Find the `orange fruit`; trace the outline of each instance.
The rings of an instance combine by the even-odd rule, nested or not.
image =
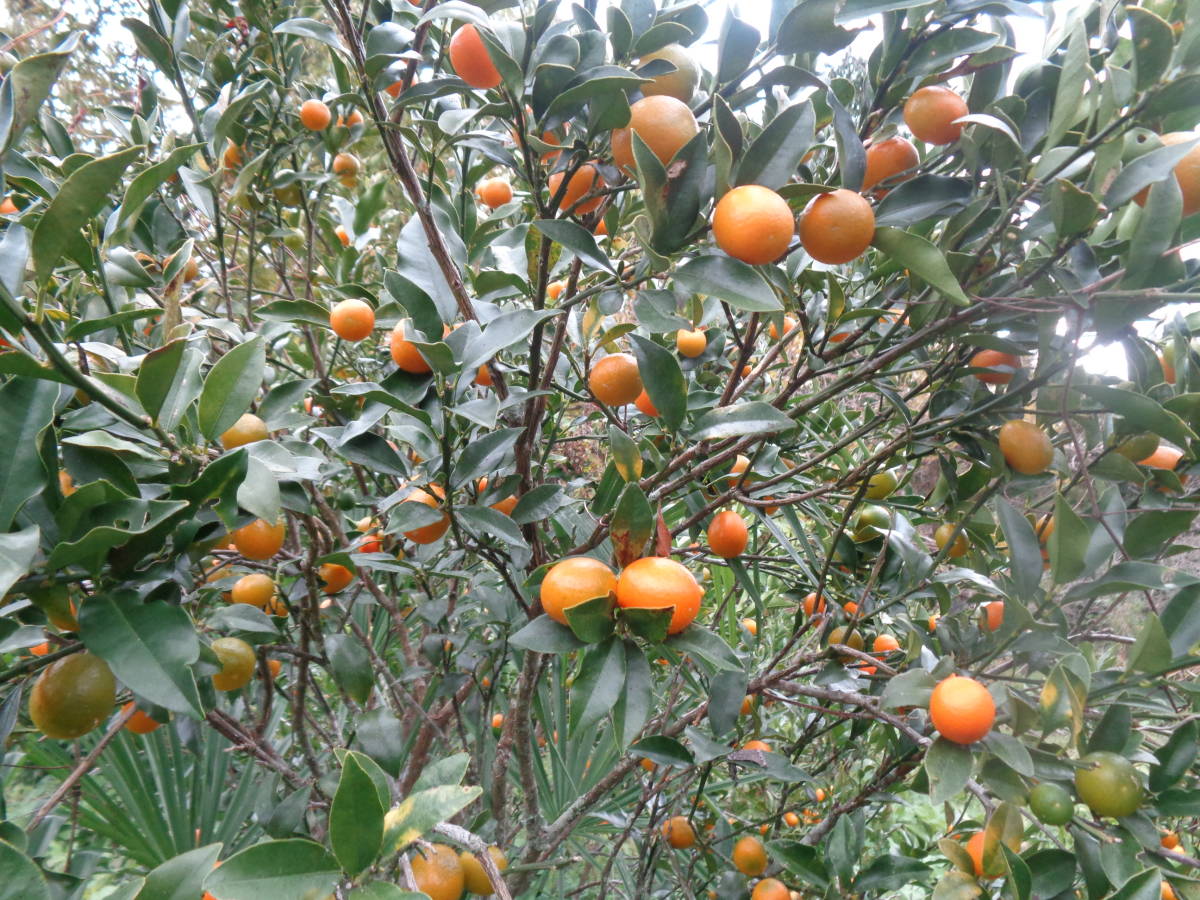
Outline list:
[[[1039,474],[1048,470],[1053,458],[1053,447],[1048,435],[1038,425],[1021,420],[1009,420],[1002,425],[999,432],[999,447],[1008,465],[1020,474],[1031,475]]]
[[[986,687],[969,677],[952,675],[936,684],[930,699],[930,715],[933,726],[947,740],[964,745],[976,742],[988,734],[994,722],[996,713],[995,703]]]
[[[317,99],[308,99],[302,104],[299,111],[300,122],[305,128],[314,131],[321,131],[328,127],[332,117],[328,106],[323,102]]]
[[[624,353],[608,355],[593,363],[588,379],[589,388],[598,401],[608,406],[620,406],[633,402],[644,389],[636,361],[632,355]]]
[[[491,726],[495,731],[503,727],[504,717],[502,713],[495,713],[492,718],[491,722]]]
[[[1178,900],[1178,897],[1168,881],[1164,880],[1161,884],[1160,895],[1160,900]]]
[[[353,154],[348,152],[340,152],[334,156],[332,163],[332,171],[335,175],[342,176],[354,176],[359,173],[361,166],[359,159]]]
[[[557,281],[550,282],[547,287],[547,294],[551,300],[557,300],[562,294],[566,287],[566,283],[560,280],[555,280]]]
[[[72,476],[64,469],[59,469],[58,478],[60,490],[64,498],[72,495],[77,489],[74,484]]]
[[[1034,522],[1034,528],[1040,544],[1045,545],[1054,531],[1056,526],[1056,520],[1053,514],[1046,514]]]
[[[595,168],[589,163],[579,167],[570,178],[558,204],[558,209],[570,211],[574,215],[580,216],[591,212],[598,208],[604,200],[604,196],[598,196],[581,203],[579,201],[588,194],[604,187],[603,179]],[[551,200],[558,195],[559,190],[566,172],[556,172],[548,178],[549,196]]]
[[[599,596],[606,596],[617,589],[617,578],[614,572],[602,562],[591,557],[569,557],[554,564],[547,572],[542,582],[540,592],[542,607],[546,614],[561,624],[568,624],[565,611],[569,608]]]
[[[662,59],[675,66],[675,70],[653,76],[651,81],[640,86],[643,96],[648,97],[660,95],[670,96],[686,104],[691,100],[699,81],[700,73],[699,67],[689,54],[688,50],[678,44],[671,44],[640,57],[639,65],[644,65],[653,60]]]
[[[784,884],[775,878],[766,878],[756,884],[751,895],[751,900],[789,900],[790,892]]]
[[[407,538],[418,544],[430,544],[441,538],[449,527],[450,523],[448,514],[443,512],[440,520],[428,525],[418,527],[404,533]],[[438,499],[421,489],[414,489],[402,502],[412,502],[421,503],[433,509],[438,509]],[[440,494],[440,489],[435,485],[431,485],[430,490]]]
[[[220,435],[219,439],[224,449],[229,450],[254,442],[267,439],[270,435],[265,423],[262,419],[251,413],[245,413],[228,429]]]
[[[687,627],[698,615],[703,591],[690,572],[681,564],[665,557],[645,557],[627,565],[618,578],[616,590],[618,604],[623,608],[660,609],[675,607],[668,627],[668,634],[675,634]]]
[[[492,387],[494,382],[491,370],[487,364],[479,366],[475,377],[473,383],[478,386],[485,387]]]
[[[278,677],[282,669],[282,663],[279,659],[267,659],[267,665],[273,679]]]
[[[211,649],[217,656],[222,667],[220,671],[212,676],[213,685],[218,691],[230,692],[242,688],[251,680],[256,664],[253,648],[246,641],[233,637],[223,637],[212,642]]]
[[[1159,360],[1165,382],[1172,385],[1176,384],[1176,372],[1173,359],[1173,349],[1169,344],[1167,350],[1172,352],[1162,352],[1157,355]]]
[[[858,604],[853,601],[849,601],[841,606],[846,616],[853,618],[857,616],[859,608]]]
[[[1183,216],[1189,216],[1200,210],[1200,145],[1187,153],[1175,166],[1174,173],[1183,195]],[[1189,132],[1174,132],[1161,135],[1160,139],[1163,145],[1171,146],[1194,139],[1197,135]],[[1143,206],[1149,193],[1148,186],[1135,197],[1135,202]],[[1168,382],[1174,383],[1173,376]]]
[[[893,636],[889,634],[878,634],[873,642],[872,649],[876,654],[886,654],[900,650],[900,645],[897,639]]]
[[[707,336],[702,329],[689,330],[685,329],[679,329],[676,334],[676,343],[677,349],[682,356],[689,358],[699,357],[704,351],[707,345]]]
[[[1176,833],[1169,831],[1163,834],[1160,839],[1160,846],[1168,850],[1176,850],[1180,845],[1180,839]]]
[[[276,555],[282,548],[286,534],[286,528],[282,522],[272,525],[261,519],[257,519],[234,531],[232,536],[235,547],[240,554],[248,559],[257,560],[266,560]]]
[[[1149,467],[1168,470],[1174,470],[1182,457],[1182,451],[1166,446],[1161,446],[1149,456],[1139,461],[1141,465],[1145,465]]]
[[[848,263],[863,253],[871,243],[875,232],[875,216],[870,203],[858,193],[844,189],[816,195],[807,205],[800,219],[799,233],[801,242],[808,254],[819,262],[830,264]]]
[[[1004,601],[993,601],[984,605],[984,619],[985,625],[988,631],[997,631],[1003,623],[1005,608]]]
[[[349,234],[342,225],[335,226],[334,233],[338,238],[343,247],[348,247],[351,242],[351,238]]]
[[[665,95],[645,96],[631,105],[631,117],[628,126],[612,131],[611,143],[613,158],[619,169],[636,174],[636,165],[633,151],[632,134],[636,133],[665,167],[680,149],[700,132],[694,115],[686,103],[674,97]]]
[[[783,329],[781,333],[775,322],[771,322],[768,330],[769,336],[772,341],[778,341],[782,337],[792,332],[798,325],[797,319],[790,315],[785,315],[783,319]]]
[[[814,792],[814,796],[815,800],[819,803],[825,801],[826,797],[826,792],[821,788],[816,788]]]
[[[752,618],[743,618],[740,622],[741,627],[743,628],[753,636],[757,637],[758,631],[758,625],[756,620]],[[745,701],[743,701],[744,706]]]
[[[474,855],[467,851],[462,851],[458,854],[464,877],[465,889],[469,893],[485,896],[490,896],[494,893],[494,889],[482,865]],[[497,846],[489,846],[488,852],[497,868],[502,873],[508,869],[508,861],[506,856]]]
[[[413,343],[407,339],[403,320],[395,326],[390,337],[390,352],[394,363],[403,371],[413,374],[429,374],[432,370],[430,366]]]
[[[495,503],[490,504],[490,508],[498,511],[505,515],[510,516],[518,503],[520,499],[515,495],[510,495]]]
[[[903,118],[910,131],[919,139],[927,143],[938,145],[950,144],[959,139],[963,126],[953,121],[970,113],[969,109],[962,97],[946,87],[933,85],[920,88],[909,97],[903,108]]]
[[[132,733],[140,735],[148,734],[160,727],[162,723],[158,722],[141,709],[136,709],[123,727]],[[122,708],[122,714],[135,706],[134,701],[129,701]]]
[[[985,871],[983,858],[985,837],[985,832],[976,832],[967,842],[966,849],[971,858],[975,872],[976,877],[985,877]],[[986,872],[986,878],[994,878],[1004,874],[1003,864],[997,861],[994,856],[992,869]],[[996,857],[1001,856],[998,851]]]
[[[1001,385],[1011,383],[1015,369],[1020,369],[1020,360],[1016,355],[996,350],[986,349],[980,351],[973,355],[969,363],[972,368],[990,369],[994,371],[974,373],[974,377],[983,383]]]
[[[227,139],[227,144],[222,156],[222,163],[225,168],[238,168],[243,162],[243,148],[230,139]]]
[[[784,822],[790,827],[794,827],[798,826],[800,822],[800,817],[794,812],[790,811],[784,814]]]
[[[659,417],[659,412],[650,399],[648,393],[643,389],[634,401],[636,408],[645,415],[652,417]]]
[[[894,136],[877,142],[872,142],[866,149],[866,166],[861,190],[866,191],[882,182],[894,179],[898,182],[912,177],[912,172],[919,164],[919,156],[914,144],[900,136]]]
[[[457,75],[470,86],[477,89],[490,89],[501,85],[502,77],[492,61],[486,46],[474,25],[465,23],[453,35],[449,44],[449,56],[451,65]]]
[[[465,889],[465,875],[459,856],[453,849],[445,845],[435,844],[428,848],[421,848],[413,852],[411,862],[412,873],[417,891],[425,893],[432,900],[459,900]]]
[[[326,594],[332,594],[340,591],[350,584],[354,577],[354,573],[348,568],[342,565],[333,563],[326,563],[319,566],[318,575],[323,582],[322,591]]]
[[[505,178],[492,178],[484,181],[477,187],[477,194],[480,200],[491,209],[495,209],[513,200],[513,191],[510,183]]]
[[[643,758],[640,762],[640,766],[645,772],[652,773],[656,768],[656,764],[651,760],[647,758]]]
[[[50,651],[50,645],[48,641],[44,641],[29,648],[30,654],[36,657],[46,656]]]
[[[362,124],[364,120],[361,112],[357,109],[353,109],[348,116],[339,115],[337,121],[337,126],[352,127]]]
[[[20,211],[10,196],[5,196],[2,203],[0,201],[0,215],[14,215]]]
[[[748,545],[748,529],[742,517],[732,510],[725,510],[714,516],[707,530],[708,543],[715,554],[726,559],[734,558],[742,554]]]
[[[276,587],[272,578],[262,573],[253,573],[244,576],[237,581],[232,588],[230,598],[232,603],[242,603],[261,608],[265,608],[275,596]]]
[[[684,849],[692,847],[695,843],[696,837],[694,830],[687,817],[682,815],[672,817],[663,822],[661,829],[661,833],[670,846],[676,849]]]
[[[746,472],[750,463],[748,457],[738,453],[731,468],[728,478],[731,481],[737,481],[739,476]]]
[[[953,523],[946,522],[940,525],[934,532],[934,540],[939,550],[944,550],[949,543],[949,549],[945,551],[948,558],[960,558],[969,552],[970,544],[965,532],[960,532],[956,535],[954,534],[957,526]],[[953,534],[953,542],[950,541]]]
[[[766,753],[771,751],[770,745],[764,741],[755,739],[747,742],[740,748],[745,751],[758,751]]]
[[[759,876],[765,871],[768,861],[766,852],[760,840],[752,836],[744,836],[737,841],[733,848],[732,857],[733,864],[742,874],[752,877]]]
[[[330,327],[340,339],[355,342],[365,339],[372,333],[375,325],[375,313],[373,308],[362,299],[352,298],[341,301],[332,308],[330,315]]]
[[[815,615],[820,615],[824,613],[826,609],[826,602],[824,596],[818,596],[815,592],[811,592],[803,598],[802,605],[803,610],[806,615],[811,618]]]
[[[774,191],[762,186],[750,184],[734,188],[726,193],[716,205],[712,220],[712,231],[718,246],[727,254],[746,263],[757,265],[769,263],[778,259],[786,252],[795,233],[795,219],[786,201]]]
[[[43,670],[34,685],[29,702],[29,713],[35,727],[48,737],[63,740],[75,739],[93,730],[110,714],[116,695],[116,682],[108,665],[99,657],[86,651],[70,655],[56,661]]]

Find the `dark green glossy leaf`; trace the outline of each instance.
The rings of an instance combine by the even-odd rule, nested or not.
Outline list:
[[[914,233],[890,227],[878,227],[872,243],[894,261],[928,283],[957,304],[965,306],[970,302],[950,268],[942,251],[924,238]]]
[[[310,891],[319,896],[332,890],[340,874],[336,860],[320,845],[304,838],[263,842],[249,847],[226,860],[209,874],[204,887],[222,900],[262,900],[266,897],[299,897]]]
[[[235,347],[219,359],[205,378],[199,404],[199,421],[201,432],[210,440],[214,440],[231,427],[243,413],[247,411],[261,386],[266,358],[265,343],[256,335]]]
[[[665,426],[676,431],[683,423],[687,410],[686,383],[678,360],[674,354],[655,342],[636,334],[630,334],[630,342],[647,393]]]
[[[356,875],[370,865],[378,855],[383,837],[384,806],[372,778],[359,763],[356,754],[346,754],[341,776],[329,813],[329,833],[332,849],[343,870],[350,875]]]
[[[585,646],[584,642],[578,639],[569,628],[553,620],[544,614],[534,619],[510,637],[509,644],[519,649],[543,653],[567,653]]]
[[[570,691],[570,716],[572,732],[577,734],[593,726],[612,709],[620,694],[625,680],[625,651],[622,642],[615,638],[609,638],[604,642],[588,650],[585,655],[575,682]]]
[[[749,435],[764,435],[786,431],[796,425],[791,419],[766,401],[751,401],[733,406],[717,408],[703,415],[695,424],[689,436],[692,441],[719,439]]]

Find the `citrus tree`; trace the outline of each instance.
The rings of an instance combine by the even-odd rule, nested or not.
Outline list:
[[[1189,478],[1200,439],[1197,266],[1187,251],[1200,229],[1200,6],[1193,0],[1035,6],[1016,0],[772,0],[739,15],[716,3],[399,0],[358,4],[154,0],[110,39],[136,47],[140,89],[101,110],[112,138],[80,140],[52,98],[78,59],[79,37],[48,29],[17,36],[0,94],[5,199],[0,210],[0,417],[11,440],[0,459],[0,898],[455,900],[460,897],[974,898],[1199,898],[1196,647],[1200,640],[1200,581],[1184,555],[1197,508]]]

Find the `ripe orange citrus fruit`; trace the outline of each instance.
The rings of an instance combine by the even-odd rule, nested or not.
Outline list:
[[[758,631],[758,625],[756,620],[752,618],[744,618],[739,621],[742,628],[743,628],[753,636],[757,637]],[[749,697],[744,699],[750,699]]]
[[[1003,623],[1005,610],[1005,605],[1004,601],[993,601],[983,605],[983,618],[984,626],[989,631],[995,631],[999,630]]]
[[[393,362],[403,371],[413,374],[427,374],[433,371],[418,349],[406,336],[405,322],[401,321],[394,327],[390,337],[390,352]]]
[[[764,741],[755,739],[744,743],[741,749],[745,751],[757,751],[766,753],[771,751],[770,745]]]
[[[334,563],[326,563],[319,566],[318,575],[323,582],[322,591],[326,594],[332,594],[340,591],[350,584],[354,577],[354,573],[347,567]]]
[[[1031,475],[1040,474],[1048,469],[1053,459],[1053,446],[1048,435],[1035,424],[1016,419],[1005,422],[1001,427],[999,433],[999,447],[1008,465],[1020,474]]]
[[[332,163],[332,171],[335,175],[342,176],[354,176],[359,173],[361,166],[360,160],[354,154],[347,152],[340,152],[334,156]]]
[[[644,414],[651,417],[659,417],[659,412],[650,399],[648,393],[643,389],[635,400],[634,403],[637,409]]]
[[[465,888],[467,892],[483,896],[490,896],[494,893],[494,889],[482,865],[474,855],[467,851],[461,851],[458,856],[464,876]],[[508,861],[506,856],[497,846],[489,846],[488,852],[499,871],[502,873],[508,869]]]
[[[477,89],[490,89],[500,85],[502,78],[491,58],[486,46],[474,25],[465,23],[454,33],[449,44],[449,56],[451,65],[457,75],[470,86]]]
[[[1176,850],[1180,845],[1180,839],[1176,833],[1168,831],[1163,834],[1160,839],[1160,846],[1168,850]]]
[[[955,123],[956,119],[969,114],[969,108],[963,98],[947,87],[934,85],[921,88],[909,97],[904,106],[903,118],[910,131],[919,139],[927,143],[938,145],[950,144],[959,139],[963,126]]]
[[[234,603],[242,603],[261,608],[265,608],[275,596],[276,587],[273,579],[263,573],[253,573],[241,577],[233,586],[230,599]]]
[[[729,255],[744,262],[755,265],[773,262],[786,252],[795,233],[795,219],[786,201],[775,191],[759,185],[743,185],[727,192],[716,205],[712,220],[713,235],[719,247]],[[778,339],[776,330],[771,339]]]
[[[1144,797],[1140,776],[1131,762],[1124,757],[1110,752],[1098,751],[1088,754],[1080,760],[1084,767],[1075,770],[1075,785],[1078,796],[1096,816],[1117,818],[1132,815],[1140,806]]]
[[[267,665],[273,679],[278,677],[283,668],[282,663],[280,660],[272,658],[267,660]]]
[[[708,543],[715,554],[726,559],[732,559],[742,554],[747,547],[749,538],[747,526],[739,514],[731,510],[726,510],[717,514],[710,523],[707,532]]]
[[[781,337],[790,333],[798,326],[797,319],[790,315],[785,315],[783,319],[783,329],[781,333],[775,322],[771,322],[768,330],[769,336],[772,341],[778,341]]]
[[[20,211],[10,196],[5,196],[2,203],[0,203],[0,215],[14,215]]]
[[[790,900],[790,891],[783,883],[774,878],[766,878],[756,884],[751,895],[751,900]]]
[[[800,822],[800,818],[794,811],[790,811],[784,814],[784,822],[790,827],[797,827]]]
[[[675,607],[668,627],[668,633],[675,634],[687,627],[698,615],[703,591],[690,572],[681,563],[662,557],[644,557],[625,567],[617,581],[617,602],[623,608],[661,609]]]
[[[694,358],[700,356],[704,351],[707,345],[707,336],[702,329],[689,330],[685,329],[679,329],[676,334],[676,346],[681,355],[688,358]]]
[[[357,109],[352,109],[348,116],[339,115],[337,121],[337,126],[352,127],[362,124],[364,120],[361,112]]]
[[[800,218],[799,235],[804,249],[816,261],[829,264],[839,264],[849,262],[862,254],[871,243],[875,232],[875,216],[870,203],[858,193],[844,189],[838,189],[831,192],[819,194],[810,201]]]
[[[1188,152],[1175,166],[1174,173],[1183,197],[1183,216],[1189,216],[1200,210],[1200,144]],[[1160,139],[1163,145],[1171,146],[1194,139],[1197,135],[1189,132],[1174,132],[1161,135]],[[1149,193],[1149,188],[1145,188],[1134,198],[1139,205],[1144,205]],[[1173,371],[1168,381],[1174,384]]]
[[[64,740],[75,739],[93,730],[110,714],[116,695],[116,682],[108,665],[99,657],[85,651],[64,657],[49,665],[39,676],[30,695],[29,712],[33,725],[47,737]]]
[[[968,677],[952,675],[937,684],[930,697],[930,715],[933,726],[947,740],[961,744],[970,744],[980,740],[990,732],[996,713],[995,703],[985,686]]]
[[[876,142],[872,142],[866,149],[866,166],[861,190],[866,191],[880,183],[892,179],[899,181],[906,180],[912,176],[912,171],[919,163],[919,156],[914,144],[900,136],[895,136]]]
[[[1182,451],[1166,446],[1161,446],[1150,455],[1139,461],[1141,465],[1145,465],[1149,467],[1170,470],[1174,470],[1182,457]]]
[[[332,117],[328,106],[323,102],[317,99],[308,99],[302,104],[299,111],[299,117],[302,125],[307,129],[314,131],[321,131],[328,127]]]
[[[371,334],[375,325],[375,313],[373,308],[362,299],[352,298],[341,301],[332,308],[330,315],[330,327],[340,339],[355,342],[362,340]]]
[[[513,191],[511,185],[505,178],[489,178],[482,182],[477,189],[477,194],[482,202],[491,209],[495,209],[511,201],[513,197]]]
[[[225,168],[238,168],[243,162],[243,151],[241,146],[235,143],[231,139],[227,139],[226,147],[222,155],[222,163]]]
[[[734,846],[732,854],[733,865],[743,874],[752,877],[757,877],[765,871],[768,861],[766,852],[759,838],[747,835],[739,839]]]
[[[239,553],[248,559],[257,560],[266,560],[276,555],[282,548],[286,534],[286,528],[282,522],[272,525],[261,519],[256,520],[234,531],[232,536],[234,545]]]
[[[839,626],[831,630],[826,640],[826,645],[843,645],[859,651],[864,649],[865,643],[861,632],[857,629],[851,631],[847,626]],[[847,655],[842,659],[846,660],[854,658]]]
[[[591,557],[571,557],[559,561],[548,570],[541,584],[540,594],[543,611],[553,619],[564,625],[568,624],[565,610],[595,597],[606,596],[617,589],[617,578],[614,572],[602,562]]]
[[[132,715],[123,727],[132,733],[140,735],[149,734],[162,725],[141,709],[135,709]],[[122,714],[135,706],[134,701],[128,701],[122,708]]]
[[[953,523],[948,522],[938,526],[934,533],[934,540],[939,550],[946,550],[947,558],[960,558],[969,552],[970,544],[965,532],[954,533],[957,526]],[[953,542],[950,541],[953,534]]]
[[[636,166],[631,135],[635,132],[665,167],[681,148],[700,132],[694,115],[686,103],[674,97],[665,95],[646,96],[631,105],[631,120],[626,127],[613,131],[611,141],[613,158],[619,169],[636,174]]]
[[[212,676],[213,685],[218,690],[226,692],[237,690],[245,686],[252,678],[256,663],[253,648],[245,641],[235,637],[223,637],[212,642],[211,648],[218,658],[222,667],[220,671]]]
[[[894,652],[900,650],[900,645],[897,639],[893,636],[889,634],[878,634],[873,642],[872,651],[877,654],[884,654]]]
[[[557,281],[550,282],[547,287],[547,294],[551,300],[557,300],[566,288],[566,283],[560,280],[555,280]]]
[[[818,596],[815,592],[811,592],[803,598],[802,607],[805,615],[811,618],[815,615],[820,615],[824,613],[826,609],[826,602],[824,596]]]
[[[985,870],[983,856],[984,852],[985,832],[976,832],[968,841],[966,847],[968,853],[971,857],[976,877],[985,877]],[[986,877],[991,878],[998,877],[1004,873],[1003,865],[993,857],[993,865],[986,873]],[[997,852],[997,857],[1001,854]]]
[[[411,866],[416,889],[426,894],[433,900],[459,900],[465,889],[465,874],[458,854],[449,846],[436,844],[429,848],[421,848],[412,853]]]
[[[661,830],[663,836],[670,846],[676,849],[684,849],[692,847],[695,843],[696,837],[694,830],[686,816],[673,816],[662,823]]]
[[[987,384],[1003,385],[1011,382],[1015,371],[1020,368],[1020,360],[1016,355],[996,350],[986,349],[980,351],[973,355],[969,363],[971,368],[989,369],[993,371],[973,373],[975,377],[980,381]]]
[[[700,71],[698,66],[686,49],[678,44],[671,44],[640,57],[639,65],[644,65],[656,59],[664,60],[675,66],[675,70],[653,76],[651,81],[640,86],[643,96],[648,97],[662,95],[672,97],[686,104],[690,101],[699,83]]]
[[[351,238],[349,234],[342,225],[335,226],[334,233],[338,238],[343,247],[348,247],[351,242]]]
[[[588,379],[589,388],[598,401],[609,406],[620,406],[633,402],[644,389],[636,361],[632,355],[624,353],[617,353],[608,355],[593,363]]]
[[[441,538],[449,527],[450,523],[448,514],[443,512],[440,520],[427,525],[418,527],[404,533],[407,538],[418,544],[430,544]],[[410,502],[421,503],[433,509],[439,508],[438,499],[421,489],[414,489],[402,502]],[[435,485],[431,485],[430,490],[436,493],[441,493],[439,488]]]
[[[589,163],[579,167],[570,178],[558,204],[558,209],[569,211],[574,215],[581,216],[591,212],[598,208],[604,200],[604,196],[597,196],[581,203],[580,200],[593,191],[600,191],[604,186],[604,181],[594,166]],[[557,172],[550,176],[547,182],[550,200],[557,196],[566,172]]]
[[[229,450],[260,440],[266,440],[269,436],[269,432],[264,421],[256,415],[249,413],[245,413],[228,429],[220,435],[219,439],[224,449]]]

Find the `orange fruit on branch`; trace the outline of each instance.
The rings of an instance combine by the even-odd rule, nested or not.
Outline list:
[[[569,557],[558,562],[549,569],[542,581],[540,592],[542,607],[546,614],[561,624],[567,625],[566,609],[597,597],[606,596],[617,589],[617,578],[612,569],[600,561],[591,557]]]
[[[588,379],[589,388],[598,401],[609,406],[620,406],[633,402],[642,393],[643,385],[636,361],[632,355],[624,353],[608,355],[593,363]]]
[[[46,736],[55,739],[70,740],[80,737],[96,728],[111,712],[116,696],[116,681],[107,663],[99,657],[85,651],[56,660],[41,672],[30,695],[29,713],[34,726]]]
[[[938,526],[934,533],[934,540],[939,550],[946,550],[946,556],[953,559],[962,557],[969,552],[970,544],[965,532],[960,531],[955,535],[957,525],[948,522]]]
[[[228,692],[237,690],[245,686],[252,678],[256,663],[255,655],[252,647],[245,641],[235,637],[223,637],[212,642],[211,649],[216,655],[222,667],[220,671],[212,676],[213,685],[217,690]]]
[[[1084,756],[1080,761],[1084,766],[1076,769],[1074,778],[1076,791],[1080,799],[1096,816],[1118,818],[1131,815],[1141,806],[1143,795],[1141,777],[1131,762],[1123,756],[1105,751],[1097,751]]]
[[[937,684],[933,690],[930,700],[930,715],[933,726],[943,737],[952,742],[966,745],[980,740],[989,733],[994,722],[996,713],[995,703],[986,687],[969,677],[952,675]]]
[[[317,99],[308,99],[302,104],[299,111],[300,122],[307,129],[313,131],[321,131],[328,127],[332,118],[331,112],[325,103]]]
[[[811,592],[803,598],[802,604],[802,608],[806,616],[810,617],[823,614],[826,609],[826,602],[824,597],[819,595],[814,592]]]
[[[497,177],[484,180],[478,187],[477,194],[480,200],[490,209],[495,209],[513,200],[513,191],[511,185],[506,179]]]
[[[900,136],[894,136],[877,142],[872,142],[866,149],[866,166],[861,190],[866,191],[878,184],[891,179],[906,180],[912,177],[912,172],[919,164],[919,156],[914,144]]]
[[[460,900],[465,888],[465,875],[459,855],[451,848],[445,845],[435,844],[428,848],[420,847],[412,853],[411,866],[416,890],[426,894],[433,900]]]
[[[742,874],[752,877],[760,876],[767,868],[768,859],[766,852],[760,840],[752,836],[744,836],[735,843],[732,853],[732,860],[734,865]]]
[[[465,24],[456,30],[449,43],[449,57],[451,66],[457,75],[470,86],[477,89],[490,89],[501,85],[502,78],[491,58],[487,48],[475,26],[471,24]]]
[[[640,86],[643,97],[649,97],[662,95],[672,97],[686,104],[690,101],[699,83],[700,73],[699,67],[687,49],[678,44],[671,44],[640,57],[639,66],[643,66],[654,60],[663,60],[675,66],[675,70],[651,76],[651,81]]]
[[[672,96],[662,95],[646,96],[631,105],[631,117],[628,126],[612,131],[611,144],[613,157],[619,169],[636,174],[636,165],[631,137],[635,132],[665,167],[674,156],[700,131],[694,115],[686,103]]]
[[[1139,461],[1140,464],[1153,468],[1168,470],[1175,470],[1183,454],[1180,450],[1166,446],[1161,446],[1150,455]]]
[[[418,527],[404,533],[407,538],[418,544],[430,544],[441,538],[449,528],[450,522],[448,514],[442,512],[440,519],[430,524]],[[411,503],[421,503],[435,510],[439,507],[438,499],[421,489],[414,489],[402,502]],[[440,494],[440,489],[435,485],[431,485],[430,490]]]
[[[653,418],[659,416],[659,412],[650,399],[648,393],[643,389],[635,399],[634,403],[637,409],[645,415]]]
[[[465,889],[469,893],[485,896],[491,896],[495,891],[482,865],[474,855],[467,851],[460,851],[459,858],[464,876]],[[508,860],[505,854],[496,846],[490,846],[487,851],[497,869],[502,873],[508,869]]]
[[[983,605],[983,623],[985,628],[989,631],[995,631],[999,630],[1003,623],[1005,610],[1005,602],[997,600]]]
[[[359,172],[361,168],[360,160],[353,154],[348,152],[341,152],[336,154],[332,162],[332,171],[335,175],[342,176],[356,176]]]
[[[973,373],[975,378],[984,383],[988,384],[1003,385],[1011,382],[1015,371],[1020,368],[1020,360],[1016,355],[996,350],[986,349],[980,351],[973,355],[969,363],[970,367],[981,369],[989,369],[993,371]]]
[[[414,344],[407,337],[407,332],[404,321],[398,323],[391,332],[389,344],[390,354],[394,363],[403,371],[413,374],[427,374],[432,371],[431,367]]]
[[[1038,425],[1022,420],[1015,419],[1005,422],[1001,427],[999,433],[999,447],[1008,465],[1020,474],[1031,475],[1040,474],[1048,469],[1053,459],[1053,446],[1048,435]]]
[[[282,548],[286,535],[285,525],[281,522],[273,525],[261,519],[256,520],[234,531],[232,535],[234,546],[241,555],[251,560],[266,560],[276,555]]]
[[[790,900],[790,890],[776,878],[766,878],[756,884],[751,895],[751,900]]]
[[[726,559],[732,559],[742,554],[747,547],[749,538],[747,526],[739,514],[731,510],[725,510],[714,516],[707,530],[708,543],[715,554]]]
[[[318,568],[318,576],[323,582],[322,591],[326,594],[332,594],[341,591],[353,581],[354,574],[348,567],[334,563],[325,563]]]
[[[944,86],[930,85],[919,89],[907,99],[903,109],[903,118],[910,131],[920,140],[935,145],[946,145],[958,140],[964,126],[954,121],[969,113],[969,108],[961,96]]]
[[[690,571],[678,562],[664,557],[644,557],[625,567],[617,581],[617,602],[623,608],[660,609],[675,607],[667,630],[669,634],[679,633],[698,616],[703,591]]]
[[[224,449],[229,450],[254,442],[269,438],[269,432],[264,421],[253,413],[245,413],[228,429],[220,435],[219,439]]]
[[[707,336],[702,329],[689,330],[680,328],[676,333],[676,346],[681,355],[688,358],[694,358],[700,356],[707,347]]]
[[[685,815],[671,817],[662,823],[661,833],[670,846],[676,849],[684,849],[692,847],[695,843],[696,838],[695,831]]]
[[[341,339],[353,342],[363,340],[371,334],[375,325],[375,313],[373,308],[362,299],[351,298],[339,302],[332,309],[330,315],[330,326],[334,333]]]
[[[796,229],[794,216],[786,201],[776,192],[760,185],[743,185],[727,192],[716,205],[712,220],[712,231],[718,246],[730,256],[753,265],[765,264],[777,260],[787,251]],[[772,340],[778,340],[778,332],[772,322]]]
[[[1003,862],[999,860],[1003,853],[998,848],[992,860],[993,866],[985,871],[984,858],[985,832],[977,832],[971,836],[966,845],[966,849],[971,859],[976,877],[994,878],[1004,874]]]
[[[1183,216],[1187,217],[1200,210],[1200,145],[1196,145],[1175,166],[1174,173],[1183,197]],[[1189,132],[1173,132],[1161,135],[1160,139],[1163,145],[1171,146],[1195,139],[1197,134]],[[1138,205],[1144,205],[1149,193],[1149,186],[1138,193],[1134,199]],[[1174,374],[1172,370],[1168,382],[1174,384]]]
[[[261,608],[265,608],[275,596],[276,586],[272,578],[263,573],[252,573],[242,577],[233,585],[230,598],[232,603],[242,603]]]
[[[133,713],[124,725],[125,730],[135,734],[142,735],[148,734],[156,730],[162,724],[140,709],[134,709]],[[135,707],[134,701],[128,701],[122,708],[122,714]]]
[[[870,203],[859,194],[844,188],[815,196],[806,207],[800,219],[799,234],[805,250],[813,259],[826,264],[838,264],[850,262],[862,254],[871,243],[875,232],[875,216]]]
[[[598,208],[604,200],[603,196],[597,196],[581,203],[580,200],[590,193],[601,190],[604,186],[604,181],[594,166],[589,163],[581,166],[573,173],[558,203],[558,208],[574,215],[581,216],[591,212]],[[556,172],[549,177],[548,182],[549,197],[552,201],[558,194],[566,172]]]

